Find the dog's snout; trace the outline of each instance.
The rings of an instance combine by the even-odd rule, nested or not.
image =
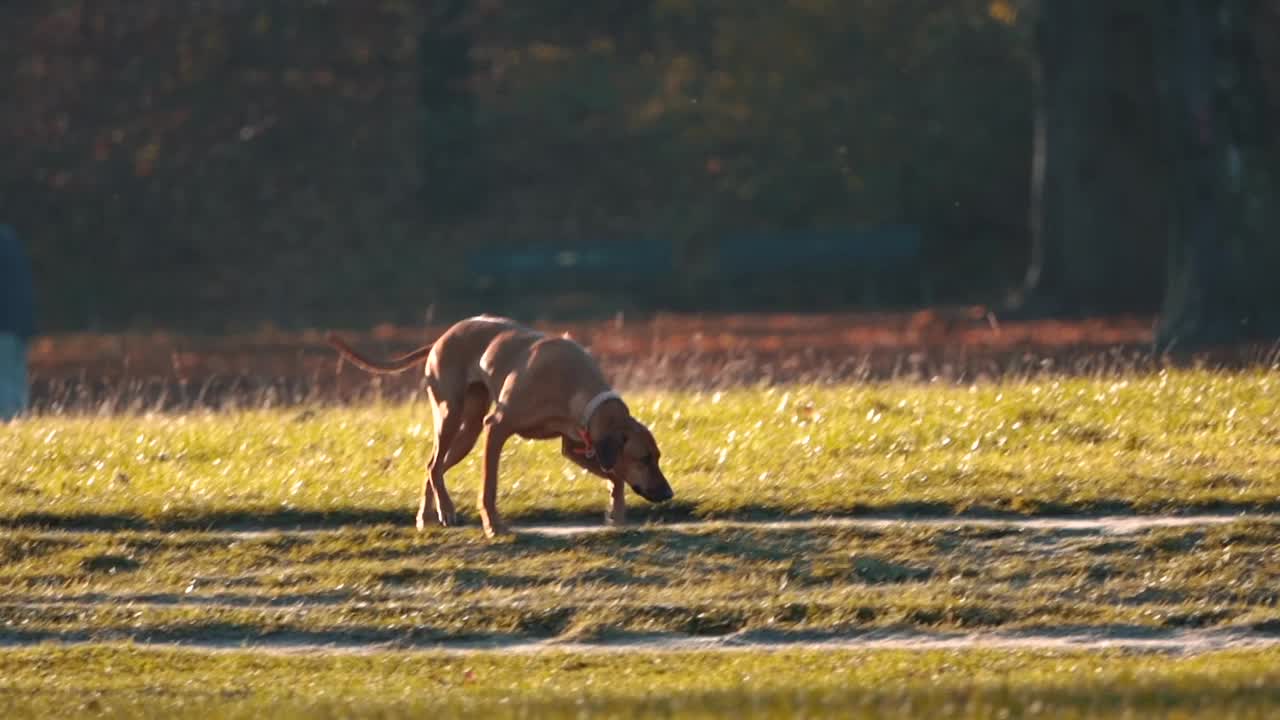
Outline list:
[[[650,502],[655,503],[661,503],[670,500],[674,497],[674,493],[668,482],[664,478],[658,481],[653,481],[644,484],[636,483],[629,483],[634,491],[641,497]]]

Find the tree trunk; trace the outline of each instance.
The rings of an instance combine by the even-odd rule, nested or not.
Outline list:
[[[1275,3],[1245,0],[1174,0],[1171,11],[1152,14],[1157,33],[1161,111],[1171,187],[1168,244],[1167,284],[1156,341],[1160,350],[1190,350],[1273,336],[1280,330],[1280,298],[1273,275],[1277,265],[1277,156],[1258,42],[1275,30]]]
[[[1155,99],[1151,73],[1150,37],[1141,13],[1113,0],[1043,0],[1037,22],[1036,111],[1031,210],[1032,254],[1024,289],[1027,310],[1068,314],[1154,309],[1162,279],[1150,257],[1163,255],[1161,190],[1158,181],[1158,146],[1149,129],[1155,122]]]

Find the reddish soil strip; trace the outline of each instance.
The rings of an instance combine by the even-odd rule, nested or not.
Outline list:
[[[1118,369],[1158,367],[1163,361],[1150,356],[1152,319],[1144,317],[1097,318],[1072,321],[1001,321],[981,307],[927,309],[915,312],[808,315],[660,315],[644,320],[538,325],[549,332],[565,332],[587,345],[619,387],[714,388],[759,382],[806,382],[898,377],[962,379],[1057,371],[1087,373]],[[285,332],[266,330],[248,335],[199,337],[163,333],[106,335],[70,334],[38,338],[31,350],[34,401],[39,408],[169,409],[207,405],[273,405],[312,401],[348,400],[373,395],[405,398],[420,389],[420,374],[411,372],[375,380],[348,365],[340,369],[336,354],[324,343],[322,331]],[[368,331],[346,333],[351,343],[373,354],[393,356],[435,339],[445,325],[423,327],[380,326]],[[1266,349],[1236,349],[1214,362],[1225,364],[1265,360]]]

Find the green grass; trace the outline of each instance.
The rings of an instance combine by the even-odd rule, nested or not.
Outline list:
[[[89,649],[37,648],[0,652],[0,715],[7,717],[334,717],[710,717],[1017,717],[1094,718],[1147,717],[1266,718],[1280,712],[1280,650],[1223,652],[1190,657],[1104,653],[994,652],[809,652],[574,654],[448,656],[412,653],[324,656],[266,656],[240,652],[204,653],[108,646]]]
[[[419,405],[142,416],[42,416],[0,428],[0,644],[0,716],[399,717],[741,716],[1020,717],[1269,717],[1280,713],[1280,649],[1215,652],[1186,657],[1113,652],[785,650],[714,653],[486,653],[458,656],[409,649],[463,641],[624,640],[653,636],[850,637],[864,631],[1144,633],[1205,630],[1272,636],[1280,629],[1280,521],[1264,519],[1127,533],[975,526],[655,526],[564,537],[524,533],[490,542],[476,527],[470,501],[478,483],[478,453],[449,474],[450,488],[469,526],[418,533],[410,527],[431,442],[430,411]],[[678,502],[653,509],[636,500],[638,520],[837,515],[879,510],[921,514],[991,511],[1027,515],[1059,511],[1173,511],[1280,508],[1280,374],[1177,371],[1156,376],[1000,382],[969,387],[905,384],[735,390],[721,394],[636,393],[628,401],[659,437]],[[513,443],[504,459],[499,508],[517,524],[543,520],[601,520],[607,497],[601,482],[569,468],[554,443]],[[268,644],[342,644],[362,652],[282,654],[262,650]],[[210,652],[134,646],[121,640],[247,649]]]
[[[1113,510],[1158,511],[1215,508],[1276,508],[1280,492],[1280,374],[1171,371],[1159,375],[1122,378],[1012,381],[971,386],[896,384],[737,390],[714,394],[636,393],[628,398],[636,414],[651,424],[664,450],[664,467],[678,495],[673,505],[650,509],[633,499],[641,518],[711,517],[849,513],[871,510],[1048,512]],[[280,525],[309,520],[407,522],[412,518],[432,443],[430,411],[419,405],[124,417],[45,416],[0,428],[0,521],[9,524],[225,525],[243,521]],[[504,459],[498,507],[509,519],[599,519],[607,499],[601,482],[569,467],[554,443],[512,442]],[[475,523],[473,500],[479,473],[478,451],[449,474],[449,485],[466,522]]]

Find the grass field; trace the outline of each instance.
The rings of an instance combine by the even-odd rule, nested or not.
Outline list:
[[[664,518],[841,514],[870,510],[1039,512],[1117,510],[1160,511],[1217,508],[1275,508],[1280,501],[1280,376],[1270,373],[1172,372],[1124,379],[1067,379],[968,386],[895,384],[633,395],[633,412],[651,424],[664,450],[664,467],[676,491],[676,502],[649,515]],[[415,404],[379,407],[142,416],[49,416],[0,429],[0,522],[14,524],[141,524],[209,526],[243,521],[277,525],[309,519],[398,521],[412,516],[433,440],[429,408]],[[499,507],[510,520],[601,518],[606,498],[599,482],[568,468],[554,443],[512,443],[503,463]],[[449,473],[452,495],[469,500],[478,482],[478,451]]]
[[[472,457],[449,474],[466,527],[418,532],[411,525],[431,437],[430,412],[423,404],[144,415],[45,415],[0,430],[0,715],[415,716],[745,715],[990,716],[1121,717],[1133,715],[1268,717],[1280,708],[1280,525],[1280,410],[1274,371],[1238,372],[1176,371],[1130,377],[1016,380],[965,386],[905,383],[629,394],[633,410],[654,427],[677,500],[659,508],[634,500],[637,527],[597,532],[608,496],[600,482],[568,468],[554,443],[513,443],[505,458],[498,506],[516,526],[516,536],[486,541],[470,508],[480,469]],[[1160,526],[1101,520],[1054,524],[1045,518],[1098,515],[1219,513]]]
[[[993,652],[783,652],[592,655],[561,653],[454,656],[390,653],[367,656],[267,656],[245,652],[199,653],[109,646],[91,649],[39,649],[0,653],[0,712],[6,717],[282,717],[471,717],[475,718],[664,717],[1005,717],[1106,718],[1157,717],[1269,718],[1280,709],[1280,651],[1220,652],[1191,657],[1105,653]]]

